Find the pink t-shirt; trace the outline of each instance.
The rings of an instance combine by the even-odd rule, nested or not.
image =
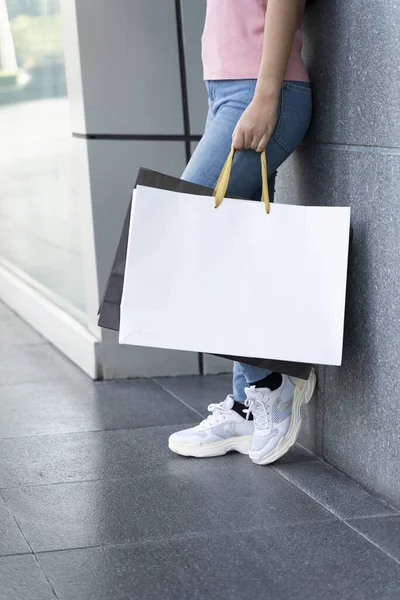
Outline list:
[[[257,79],[262,55],[265,17],[268,0],[207,0],[207,9],[205,26],[202,41],[202,55],[205,80],[248,79]],[[306,0],[299,0],[298,24],[290,57],[285,75],[286,80],[308,81],[309,77],[301,56],[302,44],[302,38],[301,27],[305,9]]]

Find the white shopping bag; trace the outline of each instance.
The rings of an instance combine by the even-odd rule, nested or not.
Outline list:
[[[350,209],[342,207],[310,207],[273,204],[268,215],[259,203],[253,201],[225,199],[216,211],[212,198],[138,186],[133,197],[122,303],[119,343],[217,354],[334,365],[341,365],[350,222]]]

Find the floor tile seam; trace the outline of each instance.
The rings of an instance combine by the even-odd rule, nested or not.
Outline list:
[[[343,521],[346,526],[353,531],[359,536],[365,540],[371,545],[377,549],[383,554],[390,558],[392,560],[397,564],[400,565],[400,560],[385,550],[378,544],[372,540],[365,534],[361,532],[354,527],[350,524],[349,520],[344,520],[346,521]]]
[[[93,483],[101,481],[108,481],[110,482],[121,481],[117,478],[106,479],[102,478],[95,479],[82,479],[74,481],[65,481],[49,483],[40,483],[30,484],[32,483],[8,487],[0,487],[0,493],[18,490],[25,490],[33,488],[42,488],[63,485],[82,483]],[[141,477],[140,473],[137,477]]]
[[[351,523],[351,521],[359,521],[373,519],[388,519],[395,518],[400,520],[400,514],[396,514],[384,513],[386,514],[366,515],[368,516],[362,515],[350,517],[347,517],[345,520]]]
[[[45,488],[63,485],[71,485],[104,482],[110,483],[123,482],[131,482],[140,479],[153,478],[157,476],[157,473],[161,474],[163,472],[156,469],[150,471],[117,477],[104,477],[88,478],[53,482],[33,483],[24,483],[20,485],[4,486],[0,487],[0,494],[4,501],[7,502],[1,492],[20,490],[27,490],[33,488]],[[400,517],[400,514],[392,513],[375,513],[367,515],[348,516],[344,517],[339,514],[319,501],[290,479],[272,467],[275,474],[279,475],[282,479],[293,487],[301,492],[339,521],[344,521],[352,519],[395,517]],[[315,462],[317,461],[302,461],[302,463]]]
[[[140,547],[144,545],[153,545],[169,543],[171,541],[176,541],[176,542],[189,540],[193,538],[209,538],[214,537],[214,531],[205,532],[199,531],[197,532],[192,532],[168,535],[149,539],[149,538],[137,541],[127,541],[119,543],[115,542],[106,543],[92,544],[86,546],[82,546],[44,550],[35,550],[33,553],[38,556],[57,553],[95,549],[114,549],[133,548]],[[259,530],[259,527],[252,526],[251,528],[218,530],[218,534],[239,533],[250,533]]]
[[[33,553],[40,558],[42,555],[94,549],[105,549],[107,550],[128,548],[136,548],[145,545],[170,544],[170,542],[181,542],[199,539],[209,539],[215,537],[215,530],[210,532],[199,531],[169,535],[150,539],[148,538],[137,541],[132,541],[92,544],[85,546],[75,546],[64,548],[57,548],[45,550],[34,550]],[[234,529],[230,528],[218,530],[218,535],[235,535],[256,533],[262,531],[264,532],[274,530],[282,530],[282,528],[302,527],[310,523],[315,524],[316,520],[303,520],[289,523],[272,525],[268,528],[265,526],[256,526]],[[329,518],[317,521],[318,524],[330,524],[335,523],[337,519]]]
[[[312,500],[334,516],[338,520],[346,524],[346,520],[357,518],[363,518],[363,516],[354,517],[342,516],[337,512],[334,509],[330,508],[314,497],[309,493],[281,473],[275,470],[279,475],[289,483],[295,487],[306,495]],[[392,513],[391,514],[385,513],[375,513],[368,515],[364,515],[364,518],[373,518],[387,516],[400,516],[396,514]],[[307,461],[310,462],[315,462],[313,461]],[[376,499],[380,500],[379,498]]]
[[[8,558],[16,556],[30,556],[34,555],[34,552],[32,551],[28,552],[28,551],[26,552],[17,552],[4,554],[0,554],[0,561],[4,558]]]
[[[315,457],[315,460],[303,461],[296,461],[302,463],[311,462],[315,462],[317,461],[327,468],[327,469],[332,470],[354,484],[362,491],[373,499],[383,504],[387,508],[394,512],[389,514],[387,513],[380,513],[372,515],[370,517],[385,516],[400,516],[400,510],[389,503],[389,502],[373,492],[366,487],[360,482],[348,474],[329,462],[322,456],[312,453]],[[361,516],[357,517],[345,517],[348,518],[364,518]],[[275,471],[275,465],[271,465]],[[279,469],[279,463],[277,466]],[[285,479],[287,478],[282,475]]]
[[[330,514],[332,514],[335,519],[343,523],[344,519],[330,508],[329,508],[312,496],[306,491],[287,477],[280,472],[276,470],[276,468],[272,466],[272,469],[283,479],[288,483],[298,490],[303,494]]]
[[[320,461],[329,468],[334,470],[337,473],[344,477],[348,480],[353,483],[361,490],[372,498],[383,504],[393,512],[390,516],[400,516],[400,510],[390,504],[389,502],[372,491],[365,486],[359,481],[344,471],[340,469],[335,465],[330,463],[326,458],[320,457]],[[374,516],[380,516],[378,515],[371,515]]]
[[[105,482],[109,483],[126,482],[131,482],[145,478],[153,478],[157,473],[157,471],[149,471],[151,472],[139,473],[135,473],[134,475],[125,477],[109,477],[111,478],[100,477],[93,479],[81,479],[74,481],[64,481],[49,483],[26,484],[10,487],[4,487],[0,488],[0,493],[5,492],[19,490],[25,490],[33,488],[45,488],[63,485],[74,485],[82,483],[92,483]]]
[[[29,549],[30,553],[34,554],[33,548],[32,547],[25,535],[17,519],[13,513],[9,504],[0,489],[0,497],[3,501],[6,507],[6,509],[11,517],[24,541]]]
[[[39,569],[43,575],[47,582],[54,596],[57,600],[59,600],[59,596],[58,596],[52,583],[49,577],[38,559],[38,558],[35,553],[34,555],[34,559]]]
[[[24,483],[19,485],[0,487],[0,493],[18,490],[25,490],[33,488],[44,488],[65,485],[74,485],[84,483],[92,483],[103,482],[112,483],[131,482],[147,478],[152,479],[158,475],[163,475],[164,471],[157,467],[155,469],[141,473],[137,472],[133,474],[124,476],[100,477],[85,479],[70,480],[54,482],[32,483]]]
[[[152,378],[152,381],[157,385],[164,391],[166,392],[179,402],[188,408],[192,411],[197,415],[203,419],[206,417],[188,404],[177,395],[170,390],[166,387],[165,387],[154,378]]]
[[[80,434],[97,433],[119,431],[131,431],[148,429],[152,429],[172,427],[182,427],[193,426],[195,422],[188,422],[186,423],[175,423],[160,425],[148,425],[133,427],[110,428],[102,429],[95,429],[75,431],[48,433],[43,433],[24,435],[19,436],[1,437],[0,435],[0,445],[3,440],[12,440],[27,439],[67,435],[65,436]]]
[[[321,460],[320,456],[305,446],[300,443],[301,442],[296,441],[294,447],[298,446],[302,450],[303,450],[305,454],[311,455],[315,458],[308,460],[303,460],[297,461],[296,459],[296,463],[299,462],[312,462],[316,460],[320,461]],[[284,464],[286,463],[281,463]]]
[[[162,471],[152,471],[144,473],[136,473],[132,476],[116,477],[112,477],[108,478],[104,477],[100,477],[92,479],[83,479],[63,481],[48,483],[31,483],[8,487],[1,487],[0,491],[5,492],[19,490],[25,490],[33,488],[39,488],[52,487],[62,485],[70,485],[84,483],[94,483],[103,482],[112,483],[131,482],[145,478],[152,478],[156,475],[162,473]]]

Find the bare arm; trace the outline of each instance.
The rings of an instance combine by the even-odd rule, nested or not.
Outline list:
[[[268,0],[265,23],[263,51],[260,69],[254,98],[243,114],[237,125],[233,135],[233,143],[238,150],[251,148],[261,152],[265,147],[275,126],[280,91],[291,50],[297,22],[298,10],[298,0]]]

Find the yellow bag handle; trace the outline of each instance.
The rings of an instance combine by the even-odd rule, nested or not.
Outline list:
[[[233,145],[216,184],[214,190],[213,195],[215,198],[215,208],[218,208],[225,196],[229,181],[231,172],[233,159],[236,151]],[[267,215],[270,211],[270,204],[268,186],[268,180],[266,158],[265,149],[261,154],[262,191],[262,197],[261,199],[264,204]]]

